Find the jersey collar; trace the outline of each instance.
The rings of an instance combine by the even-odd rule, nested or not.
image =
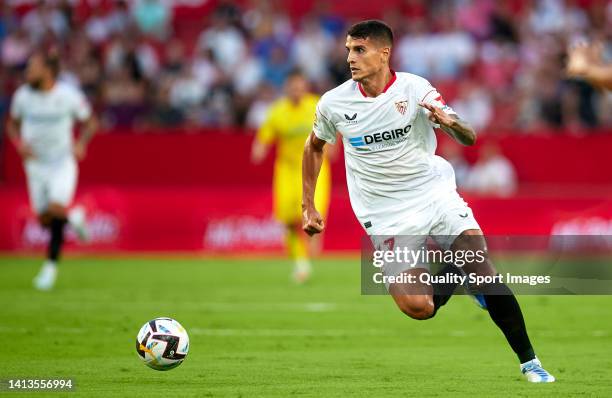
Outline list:
[[[383,89],[382,93],[386,93],[386,92],[396,80],[396,74],[394,70],[392,69],[390,69],[390,71],[392,75],[391,79],[389,81]],[[359,90],[363,96],[367,98],[368,97],[360,83],[358,81],[358,86]]]

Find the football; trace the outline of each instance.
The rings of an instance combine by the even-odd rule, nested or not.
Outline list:
[[[141,328],[137,336],[136,347],[136,351],[143,362],[152,369],[163,371],[173,369],[182,363],[186,357],[189,349],[189,338],[187,333],[180,323],[171,318],[156,318],[144,324]]]

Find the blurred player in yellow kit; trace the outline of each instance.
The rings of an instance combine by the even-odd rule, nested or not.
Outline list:
[[[301,229],[302,217],[301,201],[302,195],[301,177],[302,169],[302,157],[304,144],[312,129],[318,96],[310,93],[307,78],[298,70],[294,70],[288,76],[285,82],[285,96],[279,99],[271,106],[266,119],[258,131],[252,147],[251,159],[253,163],[260,164],[264,159],[273,145],[277,145],[273,185],[275,217],[287,227],[286,244],[290,256],[295,262],[293,277],[299,283],[306,281],[311,273],[310,255],[317,254],[320,250],[320,240],[308,237]],[[320,172],[315,199],[318,208],[326,214],[328,208],[331,184],[329,162],[325,158]]]

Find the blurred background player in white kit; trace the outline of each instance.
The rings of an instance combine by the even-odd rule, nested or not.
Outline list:
[[[64,230],[67,223],[71,225],[81,240],[87,240],[84,209],[77,207],[69,210],[75,191],[78,172],[77,162],[85,157],[87,146],[97,127],[97,123],[92,114],[91,108],[84,94],[75,87],[57,81],[60,65],[59,55],[52,53],[38,53],[31,56],[26,69],[26,82],[15,93],[12,100],[7,128],[8,135],[23,159],[31,206],[42,226],[50,230],[50,238],[46,260],[34,281],[34,286],[41,290],[49,290],[54,286],[57,275],[57,264],[64,239]],[[82,123],[81,132],[77,141],[73,141],[73,129],[75,120]]]

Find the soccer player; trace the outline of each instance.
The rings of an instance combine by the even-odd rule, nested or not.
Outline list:
[[[64,227],[69,222],[80,238],[86,239],[85,215],[82,208],[77,207],[69,210],[76,187],[78,169],[76,160],[82,160],[86,153],[87,146],[96,129],[96,122],[85,96],[77,89],[71,86],[57,81],[60,65],[59,56],[51,53],[38,53],[31,56],[26,69],[26,83],[17,90],[12,100],[7,128],[8,135],[23,159],[31,206],[42,226],[50,230],[51,235],[48,247],[47,258],[34,281],[34,286],[41,290],[48,290],[53,287],[57,276],[57,264],[64,239]],[[81,132],[77,141],[73,144],[73,127],[75,119],[82,122]]]
[[[443,159],[434,155],[436,140],[433,127],[437,126],[463,145],[472,145],[476,138],[474,130],[447,105],[434,87],[425,79],[412,74],[392,71],[389,64],[393,42],[392,30],[381,21],[364,21],[351,26],[346,39],[347,61],[353,78],[324,94],[318,103],[314,126],[305,146],[303,156],[303,228],[309,234],[321,233],[326,225],[313,200],[325,143],[335,144],[337,131],[343,139],[348,189],[352,207],[358,219],[377,246],[377,236],[433,236],[444,249],[455,253],[459,250],[487,253],[483,234],[470,209],[456,191],[453,168]],[[532,348],[518,302],[506,284],[495,282],[469,287],[503,333],[519,360],[521,370],[529,382],[553,382],[555,378],[543,369]],[[457,284],[419,284],[419,275],[429,271],[419,265],[412,267],[382,269],[386,275],[416,275],[416,283],[389,284],[387,288],[400,310],[412,318],[422,320],[430,318],[448,301]],[[463,272],[493,277],[497,274],[487,255],[485,261],[465,263]],[[443,271],[445,276],[460,270],[449,263]],[[393,249],[394,238],[384,240],[384,245]]]
[[[302,72],[296,69],[289,74],[285,83],[285,97],[279,99],[271,107],[265,121],[260,128],[253,143],[251,158],[253,163],[257,164],[261,163],[273,144],[277,146],[273,180],[274,212],[276,218],[286,226],[286,244],[291,258],[295,263],[293,277],[296,282],[301,283],[309,278],[311,271],[309,254],[316,254],[320,249],[320,239],[308,238],[301,230],[302,213],[301,208],[301,169],[302,153],[304,142],[311,132],[318,97],[310,93],[307,79]],[[331,177],[328,161],[323,158],[317,192],[313,199],[320,211],[325,214],[328,208],[331,183]]]

